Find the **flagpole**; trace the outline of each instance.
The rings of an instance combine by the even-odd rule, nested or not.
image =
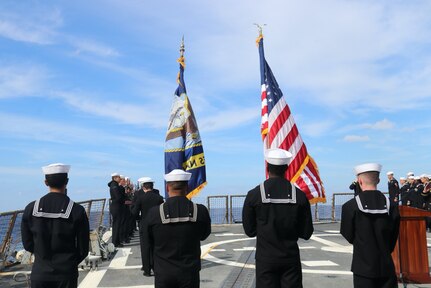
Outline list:
[[[259,37],[262,37],[263,35],[263,26],[266,26],[266,24],[262,24],[262,25],[256,23],[252,23],[257,26],[259,34]]]
[[[180,57],[183,57],[185,50],[184,40],[184,36],[183,34],[181,43],[180,48],[179,52],[180,50]]]

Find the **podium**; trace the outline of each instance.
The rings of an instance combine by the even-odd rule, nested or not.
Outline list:
[[[400,226],[398,239],[394,250],[392,256],[397,276],[399,281],[405,283],[431,283],[431,278],[430,276],[427,243],[426,234],[426,217],[431,217],[431,212],[407,206],[399,206],[400,218]]]

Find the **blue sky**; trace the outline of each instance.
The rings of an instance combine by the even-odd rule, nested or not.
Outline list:
[[[393,170],[397,178],[411,171],[431,174],[431,112],[431,1],[242,1],[5,1],[0,2],[0,154],[1,212],[18,209],[47,192],[40,167],[55,162],[71,164],[69,194],[75,201],[108,197],[107,183],[112,172],[119,172],[133,179],[150,175],[162,191],[164,167],[164,141],[171,103],[176,84],[178,49],[184,34],[186,64],[185,79],[189,96],[198,122],[206,156],[208,185],[199,196],[244,194],[264,179],[262,147],[260,132],[260,83],[258,50],[255,43],[258,32],[253,23],[264,23],[265,54],[291,109],[304,142],[317,163],[329,198],[333,192],[347,192],[355,165],[370,161],[381,162],[384,172]],[[387,189],[384,176],[380,189]]]

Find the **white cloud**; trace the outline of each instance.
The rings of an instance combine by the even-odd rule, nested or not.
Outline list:
[[[386,119],[384,119],[382,120],[372,124],[363,124],[362,126],[365,128],[367,128],[375,130],[389,130],[395,127],[395,124],[392,122]]]
[[[186,37],[186,53],[191,63],[207,73],[196,76],[206,80],[211,78],[209,85],[226,87],[249,87],[259,80],[258,51],[253,43],[258,30],[251,24],[256,22],[269,24],[264,28],[266,57],[284,93],[288,94],[291,88],[308,93],[307,101],[337,110],[350,110],[359,106],[395,111],[416,108],[419,100],[431,101],[431,55],[428,45],[431,34],[429,16],[431,9],[430,2],[405,3],[401,2],[349,1],[332,0],[323,2],[307,1],[276,1],[271,4],[271,18],[262,19],[262,3],[257,1],[240,1],[228,10],[218,3],[185,4],[177,10],[163,9],[162,4],[154,3],[150,11],[162,9],[165,13],[142,16],[139,2],[114,5],[121,15],[127,15],[135,28],[151,37],[160,30],[145,25],[149,19],[158,24],[163,31],[168,31],[160,45],[172,46],[172,37],[184,31],[190,31]],[[190,11],[192,17],[183,18],[181,11]],[[158,18],[171,19],[166,22]],[[242,13],[246,7],[248,12]],[[199,14],[194,11],[204,11]]]
[[[346,142],[368,142],[370,140],[369,136],[352,135],[347,135],[342,139]]]
[[[27,13],[29,7],[25,7],[21,13],[5,13],[7,12],[0,13],[1,20],[0,21],[0,36],[16,41],[42,45],[54,44],[57,34],[56,29],[62,25],[63,21],[61,13],[58,9],[46,9],[38,7],[31,7],[31,13]]]
[[[104,57],[116,57],[121,56],[119,52],[113,48],[110,47],[105,44],[94,41],[96,40],[72,37],[68,37],[70,43],[75,49],[74,54],[77,55],[85,54],[89,54],[93,56]]]
[[[199,128],[204,131],[213,131],[229,129],[238,127],[243,125],[259,117],[259,111],[254,108],[249,108],[229,107],[229,110],[220,109],[220,110],[214,113],[206,113],[198,119],[197,118]]]
[[[26,96],[35,96],[35,94],[39,93],[45,85],[46,81],[49,77],[48,73],[43,68],[32,65],[23,65],[16,63],[16,66],[6,66],[0,67],[0,99],[5,98],[10,98]]]
[[[120,133],[111,133],[112,131],[105,132],[104,130],[74,125],[64,122],[45,120],[28,116],[24,116],[0,112],[0,131],[2,138],[21,139],[26,139],[34,141],[39,141],[64,144],[68,143],[79,144],[86,144],[86,145],[98,143],[113,143],[117,145],[129,146],[131,143],[134,146],[144,147],[146,146],[161,147],[161,141],[155,141],[150,138],[129,136],[122,137]]]
[[[159,128],[167,127],[167,124],[169,112],[168,107],[163,107],[160,102],[153,105],[136,105],[120,101],[107,101],[102,97],[85,92],[70,92],[58,91],[53,94],[62,99],[73,108],[91,115],[113,119],[123,123],[139,125],[148,125]]]
[[[301,124],[300,130],[299,132],[312,137],[318,137],[323,135],[331,129],[334,125],[333,121],[329,120],[325,121]]]

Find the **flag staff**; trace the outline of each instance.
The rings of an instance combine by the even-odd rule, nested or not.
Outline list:
[[[263,26],[266,26],[266,24],[262,24],[262,25],[255,23],[253,24],[256,25],[258,29],[259,33],[259,37],[261,37],[263,34]]]
[[[183,57],[185,50],[184,40],[184,36],[183,34],[181,43],[180,48],[179,52],[180,50],[180,57]]]

